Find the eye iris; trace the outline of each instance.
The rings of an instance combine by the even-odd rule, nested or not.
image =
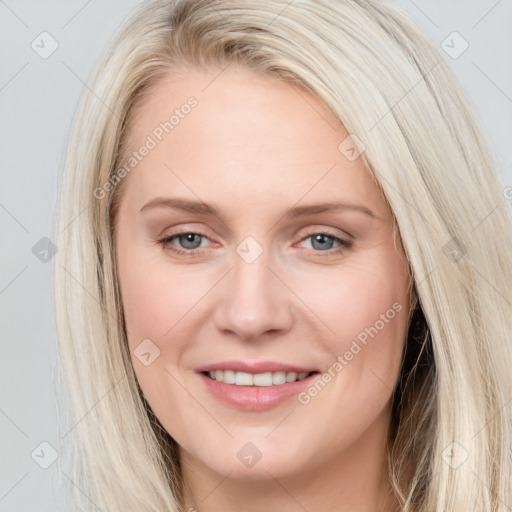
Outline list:
[[[178,239],[179,239],[181,245],[186,248],[190,249],[194,249],[198,247],[199,248],[201,235],[200,235],[193,233],[187,233],[185,234],[179,235]],[[195,236],[199,239],[199,243],[195,244],[193,240]],[[183,240],[185,240],[185,244],[182,244]],[[191,244],[191,246],[189,245],[187,244]]]
[[[184,232],[168,238],[167,240],[174,239],[172,238],[179,240],[179,244],[182,248],[191,250],[192,251],[200,247],[203,235],[191,232]],[[332,249],[333,245],[336,240],[336,237],[325,233],[318,233],[308,236],[312,241],[313,248],[317,250],[324,251]]]
[[[322,234],[319,234],[312,236],[312,246],[317,249],[328,249],[332,248],[333,241],[331,236],[326,235]],[[321,242],[319,247],[315,247],[315,242]],[[326,243],[324,239],[331,239],[331,243]]]

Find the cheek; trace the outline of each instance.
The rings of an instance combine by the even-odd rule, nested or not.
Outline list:
[[[325,362],[321,378],[325,384],[311,385],[298,399],[304,406],[304,413],[314,411],[315,417],[329,419],[319,433],[310,434],[320,446],[333,438],[340,438],[340,444],[348,446],[378,418],[389,402],[399,376],[402,354],[405,343],[408,310],[408,276],[399,258],[385,258],[380,254],[373,265],[367,260],[364,265],[351,265],[325,279],[317,279],[315,288],[304,286],[301,293],[306,296],[308,305],[322,321],[322,332],[329,333],[321,339],[323,347],[330,355]],[[344,426],[343,435],[339,432],[340,424]]]
[[[198,336],[198,326],[204,318],[205,294],[215,286],[218,276],[208,272],[195,270],[192,266],[171,264],[158,253],[156,258],[153,251],[140,250],[119,252],[118,266],[121,295],[131,360],[133,368],[143,393],[158,417],[164,418],[169,402],[178,405],[190,402],[189,398],[179,383],[184,381],[186,374],[185,368],[191,368],[186,358],[190,348]]]
[[[180,272],[180,267],[173,267],[151,257],[149,251],[139,250],[122,252],[123,248],[120,243],[118,262],[118,274],[130,355],[134,371],[144,395],[159,418],[165,417],[166,405],[170,403],[179,404],[188,402],[179,383],[184,379],[180,374],[180,362],[182,355],[190,344],[193,334],[189,320],[196,308],[190,311],[204,293],[199,290],[198,281],[191,280],[191,273]]]
[[[134,340],[141,337],[160,339],[170,335],[171,330],[185,318],[188,312],[200,299],[204,292],[205,282],[190,272],[184,272],[182,267],[178,266],[166,265],[166,261],[155,261],[148,257],[142,252],[122,255],[119,259],[119,276],[123,308],[127,329]]]
[[[406,335],[407,319],[409,308],[409,279],[406,265],[396,252],[383,246],[382,250],[376,251],[367,258],[349,263],[335,271],[317,273],[314,278],[295,282],[304,284],[296,287],[297,294],[307,302],[308,307],[321,322],[316,322],[327,335],[322,338],[322,344],[331,355],[330,366],[337,360],[343,365],[343,372],[359,380],[362,371],[366,372],[370,369],[392,387],[397,376]]]

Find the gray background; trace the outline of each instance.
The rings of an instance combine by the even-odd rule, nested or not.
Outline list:
[[[56,337],[52,304],[52,281],[51,262],[44,262],[32,252],[43,237],[54,239],[55,210],[65,148],[72,116],[97,58],[123,17],[139,2],[135,1],[30,1],[0,0],[0,45],[3,64],[0,71],[1,152],[0,224],[2,231],[2,264],[0,268],[1,353],[0,366],[0,512],[66,511],[59,483],[58,465],[54,463],[46,470],[40,466],[52,451],[43,441],[57,448],[57,414],[52,385],[52,374],[56,359]],[[512,0],[414,0],[396,0],[398,4],[413,16],[439,46],[455,30],[470,44],[468,50],[455,59],[441,51],[471,97],[499,157],[504,187],[512,184]],[[30,46],[39,44],[39,53],[52,47],[48,36],[39,36],[46,30],[59,46],[48,58],[43,58]],[[462,43],[455,40],[451,51],[457,51]]]

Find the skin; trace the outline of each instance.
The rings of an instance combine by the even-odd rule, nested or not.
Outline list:
[[[295,86],[231,65],[221,74],[199,70],[163,80],[150,92],[134,120],[130,136],[130,151],[138,149],[157,125],[193,95],[199,103],[125,178],[115,234],[119,279],[133,368],[146,398],[164,427],[180,445],[180,459],[187,491],[186,507],[203,512],[257,511],[374,512],[396,510],[397,502],[386,500],[390,491],[385,449],[393,390],[398,379],[410,305],[408,264],[398,235],[393,234],[392,212],[360,158],[350,161],[337,147],[349,135],[318,98]],[[294,397],[266,412],[243,411],[224,404],[210,394],[194,369],[200,366],[230,359],[282,361],[326,371],[364,329],[374,325],[396,302],[402,307],[329,383],[306,405]],[[284,212],[293,206],[328,202],[334,200],[363,205],[375,213],[375,218],[355,210],[311,214],[303,218],[285,219]],[[197,199],[216,206],[220,216],[208,216],[162,207],[139,210],[157,196]],[[250,234],[264,251],[250,264],[237,254],[236,247]],[[151,364],[145,366],[133,352],[147,338],[161,351]],[[252,468],[242,464],[236,454],[250,441],[263,456]],[[207,236],[190,241],[176,237],[164,247],[157,240],[182,232],[199,232]],[[324,230],[331,236],[352,239],[351,248],[344,248],[333,237],[316,244],[312,234]],[[197,247],[195,256],[179,256],[170,247],[191,252]]]

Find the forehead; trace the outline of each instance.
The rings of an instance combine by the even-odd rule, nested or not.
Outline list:
[[[126,192],[138,205],[165,192],[228,204],[235,201],[248,205],[263,207],[262,200],[270,196],[294,204],[307,194],[308,201],[346,199],[350,201],[372,203],[373,209],[382,214],[386,207],[377,187],[360,158],[349,160],[339,146],[350,135],[318,97],[304,89],[281,80],[260,75],[241,67],[230,66],[223,71],[211,72],[196,70],[177,76],[170,75],[154,86],[134,116],[130,132],[128,157],[146,145],[151,147],[129,175]]]

